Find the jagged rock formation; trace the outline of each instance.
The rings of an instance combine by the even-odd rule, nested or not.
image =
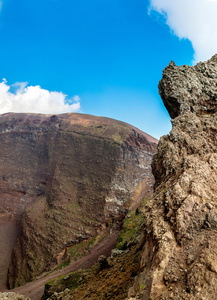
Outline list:
[[[159,84],[159,92],[172,118],[172,130],[170,134],[161,138],[158,147],[158,151],[154,158],[153,165],[153,171],[156,181],[154,198],[148,204],[144,212],[146,216],[144,226],[146,233],[141,264],[144,271],[136,278],[134,286],[129,292],[129,299],[139,295],[140,299],[186,299],[203,300],[216,299],[217,289],[217,141],[216,137],[217,127],[217,54],[207,62],[199,63],[193,67],[185,66],[178,67],[172,62],[165,68],[162,79]],[[137,288],[142,284],[146,287],[142,292]]]
[[[18,222],[20,226],[20,235],[14,249],[8,279],[10,287],[20,285],[33,279],[44,271],[54,262],[66,253],[67,247],[95,235],[100,228],[105,226],[108,219],[118,215],[124,216],[131,204],[139,199],[138,192],[151,189],[153,180],[150,166],[153,154],[156,150],[157,141],[148,135],[125,123],[109,119],[77,114],[48,115],[30,114],[15,114],[11,113],[0,116],[0,155],[1,159],[0,172],[0,209],[1,217],[9,218]]]

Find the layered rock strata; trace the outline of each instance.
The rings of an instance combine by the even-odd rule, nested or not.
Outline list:
[[[10,287],[21,285],[47,270],[57,257],[73,244],[93,236],[105,225],[107,220],[118,215],[125,215],[127,210],[140,197],[136,191],[146,191],[152,189],[151,161],[157,145],[157,140],[125,123],[109,119],[78,114],[47,115],[31,114],[10,114],[0,115],[0,155],[1,159],[0,170],[0,212],[2,217],[16,221],[20,227],[20,234],[14,249],[8,279]]]
[[[216,299],[217,289],[217,141],[216,137],[217,129],[217,54],[209,60],[192,67],[186,65],[179,67],[172,62],[163,70],[163,77],[159,84],[159,92],[172,119],[172,130],[169,135],[164,136],[159,140],[158,151],[153,160],[153,172],[156,180],[154,197],[148,204],[144,212],[146,216],[144,226],[145,234],[141,266],[144,271],[136,278],[134,286],[129,292],[129,298],[137,296],[141,299],[182,299],[203,300]],[[141,284],[145,289],[140,290]]]

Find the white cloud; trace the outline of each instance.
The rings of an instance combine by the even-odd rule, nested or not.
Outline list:
[[[190,40],[194,49],[195,53],[195,58],[194,56],[196,62],[206,60],[213,55],[217,53],[217,0],[150,0],[150,12],[154,10],[161,14],[165,16],[166,21],[167,25],[171,28],[172,32],[180,38],[180,39],[185,38]]]
[[[0,1],[0,12],[2,9],[3,2],[1,1]]]
[[[39,85],[35,86],[27,86],[27,82],[22,82],[13,84],[12,86],[8,85],[6,79],[3,79],[0,83],[0,114],[8,112],[15,112],[40,113],[53,114],[78,111],[80,108],[80,97],[77,95],[73,98],[68,99],[66,95],[61,92],[51,92],[47,90],[41,88]]]
[[[80,97],[77,95],[76,95],[73,97],[74,101],[79,102],[80,101]]]

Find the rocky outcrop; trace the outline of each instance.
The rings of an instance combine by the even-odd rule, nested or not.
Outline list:
[[[156,180],[154,197],[147,205],[144,212],[146,216],[144,225],[145,235],[141,265],[144,271],[136,278],[134,286],[129,292],[129,299],[139,295],[140,299],[182,299],[207,300],[216,299],[217,289],[217,162],[217,141],[216,137],[217,125],[217,54],[208,61],[200,63],[193,67],[185,66],[178,67],[172,62],[165,68],[162,79],[159,84],[159,92],[172,118],[172,130],[169,135],[164,136],[159,140],[158,151],[153,160],[153,172]],[[142,283],[146,288],[141,292],[135,287]]]
[[[30,298],[24,296],[16,293],[0,293],[0,299],[3,300],[30,300]]]
[[[174,62],[171,62],[168,67],[165,68],[162,79],[159,84],[159,92],[164,103],[171,117],[174,118],[180,115],[191,112],[198,115],[209,114],[214,114],[217,110],[217,106],[216,102],[217,96],[216,82],[217,76],[216,70],[217,58],[216,54],[212,59],[207,62],[199,62],[196,66],[192,67],[185,65],[180,67],[176,66]]]
[[[1,145],[0,154],[1,159],[0,172],[0,216],[16,221],[20,227],[20,235],[15,246],[8,278],[10,287],[21,285],[27,281],[33,280],[36,276],[47,270],[57,257],[61,256],[71,245],[95,235],[106,224],[107,220],[119,215],[124,216],[131,205],[139,200],[140,192],[151,190],[153,181],[150,164],[158,142],[148,135],[125,123],[109,119],[78,114],[47,115],[31,114],[15,114],[11,113],[0,116],[0,141]]]

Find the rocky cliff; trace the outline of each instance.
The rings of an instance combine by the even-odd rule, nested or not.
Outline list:
[[[0,212],[2,217],[14,220],[19,224],[20,234],[14,249],[8,279],[10,287],[20,285],[33,279],[47,269],[70,246],[94,235],[106,225],[107,220],[117,216],[124,216],[131,205],[140,200],[140,195],[151,189],[153,181],[150,164],[158,142],[148,135],[125,123],[109,119],[78,114],[47,115],[31,114],[10,114],[0,115],[0,155],[1,159],[0,170]]]
[[[143,272],[136,278],[134,286],[129,292],[129,298],[137,296],[141,299],[186,299],[203,300],[216,299],[217,289],[217,149],[216,134],[217,130],[217,54],[209,60],[192,67],[186,66],[177,67],[172,61],[163,72],[163,77],[159,84],[159,92],[172,119],[172,130],[169,135],[164,136],[159,140],[158,151],[153,160],[153,172],[156,180],[154,197],[148,204],[144,210],[145,218],[145,235],[141,265]],[[142,291],[137,287],[142,285],[144,287]]]

